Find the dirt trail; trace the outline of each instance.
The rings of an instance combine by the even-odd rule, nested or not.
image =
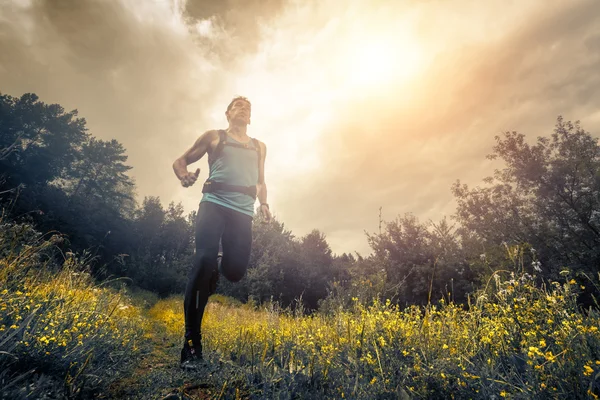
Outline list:
[[[140,350],[138,365],[130,375],[112,384],[105,398],[140,400],[145,399],[191,400],[202,399],[249,398],[240,390],[235,388],[235,376],[240,374],[232,364],[220,362],[214,355],[208,354],[203,368],[198,371],[183,371],[179,366],[181,344],[165,333],[164,326],[157,322],[153,322],[151,331],[146,333],[145,338]]]

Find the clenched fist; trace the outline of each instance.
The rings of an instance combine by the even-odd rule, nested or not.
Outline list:
[[[193,185],[196,181],[198,177],[200,172],[200,168],[198,168],[194,173],[190,172],[188,172],[180,178],[181,183],[183,187],[188,187]]]
[[[261,214],[263,218],[265,223],[269,223],[272,219],[272,215],[269,208],[268,204],[261,204],[260,209],[259,209]]]

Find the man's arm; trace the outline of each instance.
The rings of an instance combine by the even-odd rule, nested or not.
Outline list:
[[[194,184],[199,174],[200,170],[199,168],[193,173],[187,171],[187,166],[197,161],[203,157],[209,149],[211,142],[219,135],[217,131],[212,130],[206,132],[198,138],[192,147],[190,148],[180,157],[173,163],[173,169],[176,175],[184,187],[188,187]]]
[[[272,218],[269,207],[267,201],[267,185],[266,187],[264,168],[267,150],[265,143],[259,142],[261,149],[261,159],[259,163],[258,179],[257,190],[257,197],[260,203],[260,211],[267,222],[269,222]]]

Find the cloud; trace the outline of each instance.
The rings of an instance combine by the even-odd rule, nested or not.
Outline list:
[[[91,133],[103,139],[115,138],[124,143],[140,190],[143,194],[161,193],[162,182],[171,177],[169,169],[175,154],[190,141],[174,134],[181,132],[189,136],[196,122],[205,118],[205,104],[209,104],[219,78],[214,73],[221,61],[210,52],[210,43],[203,42],[201,37],[190,32],[183,23],[177,9],[166,6],[167,2],[153,2],[164,6],[146,6],[151,2],[55,1],[40,1],[18,9],[4,6],[1,13],[7,18],[0,23],[0,81],[4,92],[15,95],[28,91],[35,92],[46,102],[57,102],[68,108],[77,108],[86,119]]]
[[[450,186],[456,179],[477,184],[492,171],[493,164],[484,158],[491,150],[494,136],[506,130],[519,130],[532,138],[550,133],[559,113],[570,119],[581,119],[588,130],[598,131],[597,105],[600,100],[600,52],[590,53],[600,30],[600,3],[588,1],[567,4],[554,3],[553,7],[535,8],[521,23],[510,26],[503,36],[494,42],[468,43],[437,55],[423,81],[415,83],[411,90],[414,95],[411,102],[403,102],[402,94],[390,96],[372,107],[373,99],[358,100],[349,105],[339,122],[327,126],[330,137],[321,152],[324,156],[319,177],[302,182],[295,182],[297,192],[281,201],[285,204],[295,202],[302,207],[288,216],[292,226],[303,224],[302,218],[310,215],[310,221],[319,221],[331,239],[345,237],[348,229],[361,227],[374,232],[377,226],[378,207],[382,205],[384,218],[390,220],[406,212],[412,212],[421,217],[437,219],[453,213],[455,204],[450,194]],[[360,248],[368,252],[365,239]]]
[[[379,206],[386,221],[406,212],[436,220],[455,211],[449,187],[456,179],[477,185],[496,165],[485,159],[493,144],[493,136],[507,130],[519,130],[532,138],[550,133],[557,115],[581,120],[585,129],[597,133],[600,123],[600,3],[592,0],[505,3],[501,0],[485,2],[455,1],[355,1],[237,0],[215,1],[141,0],[10,1],[0,4],[0,91],[13,95],[34,91],[46,102],[58,102],[68,109],[77,108],[87,120],[91,134],[104,139],[115,138],[126,145],[140,197],[159,194],[163,201],[182,201],[188,211],[197,207],[201,188],[181,189],[171,170],[171,163],[204,131],[225,125],[224,110],[231,97],[242,93],[253,101],[253,120],[249,132],[268,144],[267,175],[272,210],[298,237],[316,228],[324,231],[335,252],[354,251],[369,252],[364,231],[377,231]],[[390,50],[388,56],[365,52],[393,65],[392,74],[367,86],[356,79],[362,52],[376,44]],[[367,61],[366,67],[387,75],[389,71]],[[415,73],[407,67],[411,56],[420,67]],[[207,177],[206,162],[201,162],[201,180]]]

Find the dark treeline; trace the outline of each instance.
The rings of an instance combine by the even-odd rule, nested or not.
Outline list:
[[[279,220],[265,225],[258,217],[254,227],[254,241],[248,275],[234,286],[222,279],[218,291],[244,301],[276,300],[285,306],[295,304],[300,298],[307,308],[333,308],[359,300],[388,298],[402,305],[434,302],[442,299],[465,303],[467,295],[485,284],[496,269],[536,275],[540,280],[558,280],[562,270],[569,269],[573,275],[595,281],[600,259],[600,162],[598,141],[578,125],[559,119],[553,133],[530,144],[522,134],[510,132],[498,138],[491,157],[503,160],[505,165],[479,187],[471,188],[457,181],[451,189],[459,205],[455,214],[438,222],[422,222],[410,214],[383,223],[380,232],[366,234],[373,253],[367,257],[356,254],[333,255],[323,233],[316,230],[303,237],[296,237]],[[30,221],[41,232],[56,231],[66,236],[62,251],[72,251],[89,257],[93,274],[99,279],[116,276],[130,278],[133,285],[164,295],[183,292],[194,249],[193,228],[196,212],[185,214],[181,204],[162,205],[159,197],[146,197],[140,206],[135,199],[135,184],[128,174],[127,156],[121,142],[98,140],[87,131],[85,120],[55,104],[44,104],[35,94],[26,94],[18,98],[0,94],[0,198],[4,218]],[[595,285],[589,283],[585,289],[588,295],[593,294]]]

